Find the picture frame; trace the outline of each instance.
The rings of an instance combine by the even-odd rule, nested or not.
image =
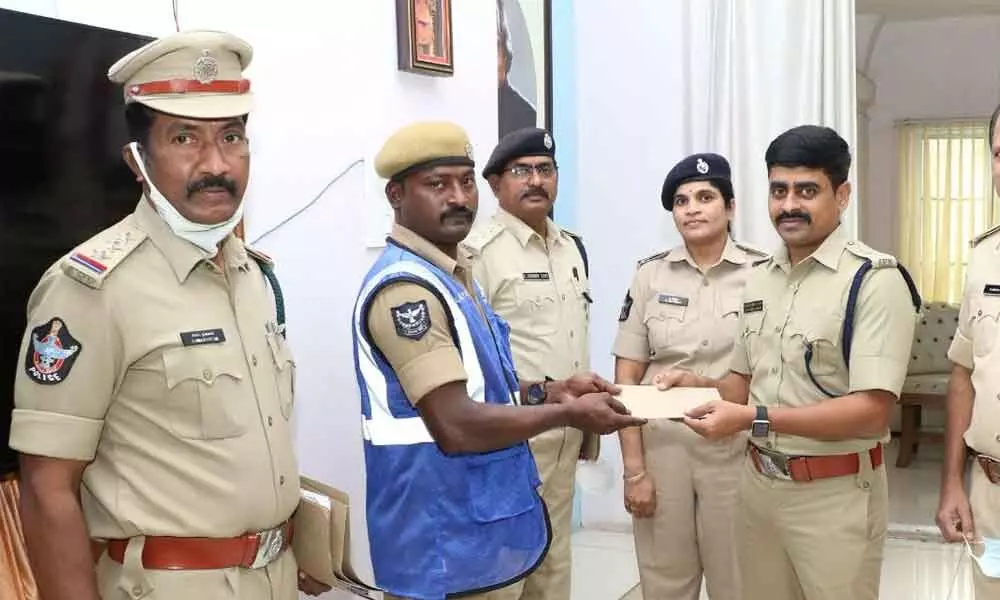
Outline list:
[[[398,65],[399,69],[406,72],[436,76],[451,76],[454,72],[453,38],[452,31],[452,0],[397,0],[396,10],[397,18],[397,35]]]
[[[498,133],[501,138],[511,131],[525,127],[541,127],[551,132],[553,127],[552,7],[552,0],[495,0],[497,9],[498,63]]]

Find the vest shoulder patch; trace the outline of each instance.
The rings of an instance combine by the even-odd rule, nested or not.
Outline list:
[[[146,233],[126,219],[96,235],[77,247],[61,260],[60,267],[66,275],[83,284],[95,289],[101,289],[109,275],[129,257],[147,238]]]

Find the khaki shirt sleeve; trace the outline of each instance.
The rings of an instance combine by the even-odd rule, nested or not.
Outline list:
[[[385,357],[395,372],[403,389],[411,403],[415,405],[430,392],[443,385],[457,381],[465,381],[468,377],[463,365],[461,357],[452,335],[445,308],[439,299],[429,290],[415,283],[404,282],[392,284],[379,291],[372,302],[367,319],[371,339]],[[408,337],[397,329],[393,309],[406,304],[424,305],[429,324],[427,330],[418,338]]]
[[[612,352],[614,356],[647,364],[650,360],[650,351],[644,313],[648,291],[647,275],[641,269],[636,271],[620,310],[618,330]]]
[[[856,313],[850,357],[849,388],[851,392],[870,390],[883,390],[899,396],[907,371],[916,321],[916,315],[909,291],[900,272],[895,268],[876,270],[868,281],[861,286]]]
[[[952,362],[971,370],[974,366],[973,355],[974,342],[973,331],[970,326],[970,317],[969,313],[971,309],[970,302],[973,294],[977,293],[971,282],[971,276],[976,268],[975,253],[967,268],[962,301],[960,307],[958,325],[947,355]]]
[[[102,433],[105,415],[111,403],[123,364],[121,343],[107,292],[93,289],[76,282],[58,271],[49,271],[42,279],[29,300],[26,331],[22,339],[16,372],[10,446],[21,453],[68,460],[89,461],[94,458]],[[60,352],[61,356],[46,356],[37,350],[47,348],[52,352]],[[55,330],[59,344],[54,344],[50,334]]]

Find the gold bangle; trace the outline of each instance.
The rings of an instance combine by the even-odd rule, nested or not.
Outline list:
[[[646,471],[644,470],[636,474],[632,475],[625,475],[623,478],[626,483],[635,483],[643,479],[646,475]]]

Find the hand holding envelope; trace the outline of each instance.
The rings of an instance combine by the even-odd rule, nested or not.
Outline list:
[[[652,385],[619,385],[622,391],[617,397],[630,411],[632,416],[649,420],[660,419],[683,420],[688,412],[716,400],[722,400],[719,392],[714,388],[688,387],[675,387],[665,390],[661,390]]]

